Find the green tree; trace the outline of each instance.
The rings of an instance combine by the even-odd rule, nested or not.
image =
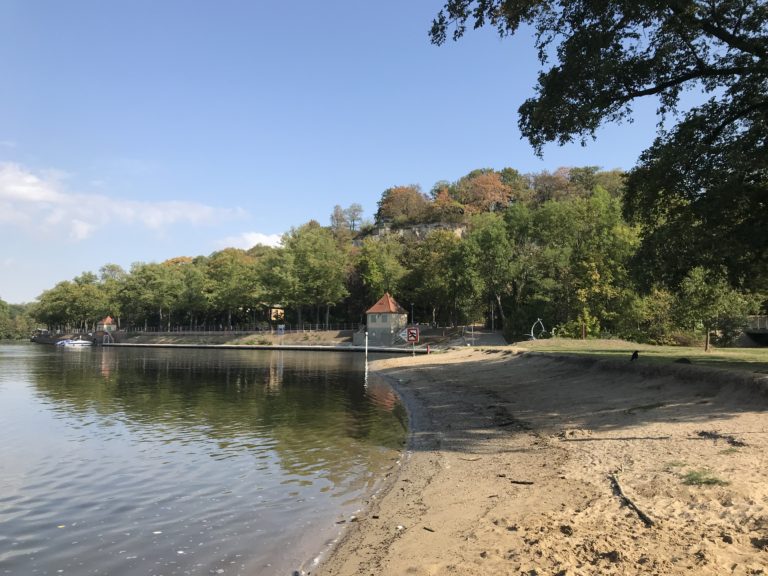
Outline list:
[[[514,34],[523,27],[532,26],[543,71],[539,75],[536,93],[519,107],[519,127],[539,154],[546,142],[564,143],[591,138],[604,122],[620,122],[630,117],[634,100],[651,95],[658,99],[662,123],[678,111],[682,92],[696,88],[704,92],[708,99],[690,109],[679,122],[661,132],[653,146],[643,154],[627,185],[627,215],[642,223],[645,264],[662,267],[661,279],[670,283],[695,264],[728,268],[732,284],[749,272],[756,287],[768,279],[768,237],[758,231],[768,229],[768,155],[765,151],[765,135],[768,131],[768,6],[763,0],[678,0],[671,2],[612,0],[597,2],[585,0],[449,0],[435,18],[431,31],[432,43],[443,44],[451,32],[455,40],[464,34],[467,26],[494,26],[502,36]]]
[[[690,113],[672,134],[660,136],[651,148],[641,156],[639,165],[631,172],[627,180],[626,209],[628,217],[642,224],[643,244],[638,257],[652,272],[651,279],[675,286],[681,279],[681,274],[695,264],[712,269],[725,269],[733,286],[746,279],[748,288],[759,289],[768,283],[768,235],[762,232],[768,229],[768,156],[765,145],[765,135],[768,131],[768,102],[766,100],[762,119],[722,126],[730,112],[721,105],[711,104]],[[712,126],[722,127],[716,134],[712,134]]]
[[[746,324],[746,315],[758,311],[760,298],[732,289],[722,274],[698,266],[689,271],[680,284],[677,303],[677,314],[681,323],[690,329],[703,329],[705,340],[705,350],[709,349],[711,332],[719,331],[722,341],[731,341]]]
[[[33,320],[30,313],[34,305],[29,304],[9,304],[0,298],[0,340],[15,340],[29,338],[33,331]]]
[[[13,338],[13,332],[11,324],[10,309],[8,304],[0,298],[0,340],[10,339]]]
[[[203,323],[210,311],[210,303],[207,297],[206,288],[208,259],[204,257],[197,257],[180,267],[180,279],[181,285],[177,303],[178,309],[181,316],[186,318],[190,329]]]
[[[120,305],[120,293],[127,277],[127,273],[123,268],[116,264],[106,264],[99,269],[99,277],[105,301],[105,307],[107,314],[113,316],[117,323],[118,329],[121,327],[122,313]]]
[[[71,320],[75,321],[78,327],[84,330],[94,330],[97,321],[106,315],[108,307],[106,295],[95,274],[90,272],[85,272],[74,279],[72,289],[70,307]]]
[[[143,322],[145,330],[151,319],[157,319],[153,324],[159,328],[164,327],[170,331],[172,320],[172,315],[178,304],[182,287],[179,264],[170,263],[134,263],[120,293],[121,309],[127,312],[133,324],[137,325]]]
[[[436,230],[429,233],[422,241],[411,245],[407,257],[409,264],[407,275],[403,280],[404,286],[420,310],[428,310],[433,324],[441,320],[447,320],[447,313],[452,307],[452,290],[449,277],[446,273],[450,256],[457,248],[461,241],[455,234],[445,230]]]
[[[38,299],[38,303],[33,309],[34,317],[39,321],[45,323],[50,329],[61,329],[67,331],[74,329],[88,330],[94,328],[97,321],[103,317],[106,309],[106,298],[93,273],[87,272],[70,281],[63,281],[58,283],[52,288],[43,292]]]
[[[403,278],[407,271],[402,262],[404,254],[404,245],[398,236],[386,236],[380,239],[376,239],[369,237],[364,239],[358,258],[357,267],[364,286],[371,301],[376,301],[386,292],[394,294],[398,293]]]
[[[450,310],[450,321],[453,326],[471,323],[480,318],[480,312],[483,308],[483,292],[484,284],[479,272],[478,262],[483,256],[472,243],[462,241],[446,254],[445,263],[446,267],[443,272],[446,278],[449,290]]]
[[[205,292],[209,301],[210,308],[223,317],[227,327],[233,327],[233,314],[238,314],[238,320],[247,320],[250,312],[257,307],[263,295],[263,290],[257,273],[256,260],[243,250],[234,248],[229,248],[214,253],[208,258],[206,269]]]
[[[275,249],[260,260],[257,266],[259,276],[263,282],[264,290],[264,300],[271,305],[279,305],[296,309],[299,324],[301,321],[301,307],[303,303],[299,301],[298,277],[297,279],[293,252],[285,249],[284,245]],[[283,235],[283,242],[287,241],[290,233]]]
[[[33,310],[34,318],[45,325],[52,330],[64,328],[69,324],[68,300],[72,282],[67,281],[63,281],[58,283],[53,287],[45,291],[38,297],[38,301]]]
[[[677,326],[674,321],[674,316],[677,302],[674,294],[663,287],[653,287],[650,292],[639,299],[636,315],[638,323],[638,333],[634,335],[635,339],[661,345],[674,344],[673,334]]]
[[[339,247],[329,229],[321,227],[315,220],[310,222],[284,235],[283,242],[284,249],[281,260],[275,271],[275,275],[283,289],[285,301],[297,307],[299,322],[301,322],[301,307],[310,306],[315,307],[317,324],[320,322],[320,310],[324,305],[326,322],[329,323],[330,307],[336,305],[348,294],[345,283],[348,273],[348,254]]]
[[[558,201],[553,200],[529,206],[518,204],[511,206],[505,213],[511,261],[508,284],[509,302],[516,316],[511,335],[527,332],[531,323],[541,316],[547,326],[560,325],[559,333],[579,335],[585,330],[590,336],[606,329],[616,331],[623,324],[621,313],[634,296],[628,272],[628,263],[637,243],[635,231],[622,219],[620,202],[598,186],[588,198],[577,195]]]
[[[491,320],[495,316],[494,309],[498,309],[502,324],[507,322],[502,299],[512,292],[515,268],[512,261],[513,254],[504,220],[501,216],[494,213],[476,215],[470,222],[470,231],[466,241],[472,245],[475,252],[482,256],[476,259],[477,271],[485,292],[485,301],[489,303],[490,308],[489,312]],[[494,324],[490,319],[488,324]]]
[[[408,273],[403,279],[402,290],[419,309],[429,311],[432,323],[443,322],[455,325],[474,321],[482,308],[483,294],[483,284],[479,274],[477,261],[479,256],[475,245],[464,241],[451,231],[445,230],[433,230],[421,241],[409,244],[405,259],[408,264]]]

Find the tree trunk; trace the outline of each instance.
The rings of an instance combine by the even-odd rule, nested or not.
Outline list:
[[[705,325],[705,351],[709,351],[710,339],[710,329],[709,325]]]
[[[501,301],[501,297],[500,294],[495,295],[498,307],[499,312],[499,316],[501,320],[502,327],[506,325],[506,319],[502,305]]]

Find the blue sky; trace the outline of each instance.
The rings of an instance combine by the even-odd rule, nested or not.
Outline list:
[[[133,262],[161,261],[174,256],[207,255],[226,246],[249,247],[257,242],[274,243],[282,233],[313,218],[326,225],[334,206],[360,203],[370,219],[383,190],[394,185],[419,184],[427,192],[437,180],[455,180],[473,169],[513,167],[523,172],[551,171],[561,166],[599,165],[607,169],[632,167],[640,151],[649,145],[655,133],[655,101],[638,103],[635,123],[606,127],[590,146],[546,147],[543,159],[537,158],[517,130],[517,108],[532,92],[539,66],[529,36],[500,40],[491,29],[470,33],[461,41],[438,48],[429,44],[428,27],[443,2],[436,0],[254,2],[247,0],[206,1],[0,0],[0,55],[3,65],[3,87],[0,91],[0,298],[13,303],[31,301],[56,283],[113,262],[128,269]]]

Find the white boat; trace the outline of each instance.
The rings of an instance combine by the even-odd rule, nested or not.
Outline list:
[[[75,339],[66,339],[57,342],[55,345],[70,348],[78,348],[89,347],[93,345],[92,341],[87,340]]]

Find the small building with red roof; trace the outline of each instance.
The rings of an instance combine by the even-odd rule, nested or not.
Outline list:
[[[98,322],[96,326],[96,331],[111,332],[115,331],[117,328],[115,321],[109,316]]]
[[[398,339],[398,333],[408,325],[408,313],[389,293],[385,293],[384,296],[366,311],[367,319],[367,330],[370,345],[389,346],[394,344]]]

